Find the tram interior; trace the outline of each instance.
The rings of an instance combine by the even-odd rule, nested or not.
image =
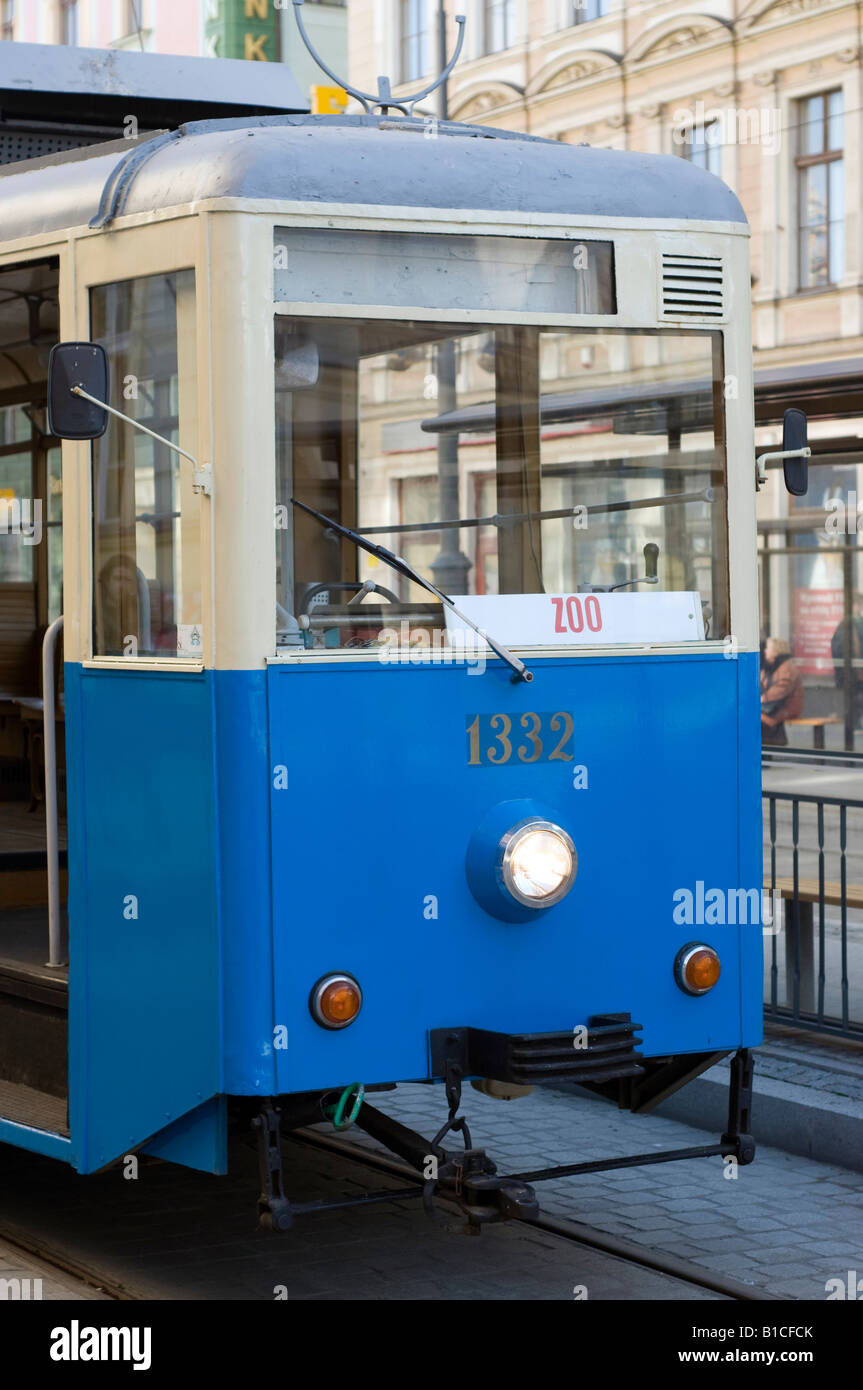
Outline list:
[[[62,498],[59,442],[48,434],[46,403],[48,357],[58,337],[58,262],[49,258],[0,271],[0,1116],[66,1133],[67,1060],[66,1019],[67,968],[48,968],[47,870],[44,787],[42,641],[48,625],[62,612]],[[66,901],[66,865],[64,718],[61,639],[55,651],[61,897]]]

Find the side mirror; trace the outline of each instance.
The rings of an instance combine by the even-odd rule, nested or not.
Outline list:
[[[783,454],[793,453],[798,456],[783,459],[784,478],[787,491],[794,496],[804,496],[808,490],[808,454],[802,455],[800,451],[808,449],[807,417],[800,409],[787,409],[784,415],[783,424]]]
[[[97,344],[85,342],[67,342],[55,344],[50,353],[48,369],[48,432],[57,438],[73,440],[96,439],[104,434],[108,424],[108,411],[72,392],[73,386],[79,386],[90,395],[107,403],[109,384],[107,356],[103,347]]]

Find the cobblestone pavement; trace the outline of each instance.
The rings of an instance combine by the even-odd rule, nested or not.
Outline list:
[[[804,1087],[813,1092],[848,1098],[863,1103],[863,1045],[819,1038],[814,1042],[811,1034],[782,1029],[768,1032],[762,1046],[756,1049],[756,1077],[765,1077]],[[721,1065],[730,1067],[730,1058],[726,1058]]]
[[[0,1239],[0,1302],[4,1299],[38,1301],[85,1300],[110,1301],[110,1296],[82,1281],[31,1255],[20,1248]]]
[[[0,1145],[0,1215],[142,1297],[169,1299],[274,1299],[281,1288],[291,1299],[572,1300],[575,1286],[585,1285],[590,1299],[710,1299],[718,1296],[524,1226],[495,1227],[472,1240],[431,1227],[415,1199],[298,1218],[292,1233],[282,1237],[255,1232],[256,1160],[252,1143],[241,1137],[232,1143],[230,1177],[216,1179],[154,1161],[142,1162],[137,1181],[125,1181],[119,1168],[85,1179],[58,1164]],[[863,1175],[762,1148],[754,1164],[727,1180],[719,1158],[571,1178],[537,1186],[543,1209],[736,1278],[781,1297],[824,1301],[826,1281],[863,1268]],[[661,1116],[633,1116],[583,1092],[539,1089],[528,1098],[504,1104],[465,1087],[464,1102],[475,1144],[486,1146],[502,1172],[706,1142],[705,1133]],[[402,1185],[347,1161],[288,1140],[285,1179],[292,1199],[301,1202]],[[415,1085],[373,1096],[374,1104],[427,1136],[437,1131],[444,1114],[443,1087]],[[47,1277],[45,1289],[58,1289],[57,1274],[22,1268],[19,1257],[9,1265],[16,1277]],[[45,1293],[45,1297],[96,1297],[68,1282],[74,1291]],[[354,1128],[351,1137],[364,1145],[372,1142]],[[787,1053],[787,1066],[809,1065]]]
[[[824,1301],[826,1280],[847,1277],[848,1270],[863,1270],[863,1175],[761,1147],[754,1163],[729,1180],[721,1159],[703,1159],[573,1178],[537,1185],[543,1211],[560,1215],[682,1258],[786,1298]],[[505,1103],[490,1099],[467,1086],[462,1107],[469,1119],[473,1143],[487,1148],[502,1172],[525,1171],[547,1165],[706,1143],[705,1132],[660,1116],[634,1116],[585,1093],[538,1088],[527,1098]],[[425,1135],[435,1132],[445,1107],[440,1087],[413,1085],[374,1097],[374,1104]]]
[[[253,1147],[241,1140],[232,1144],[232,1175],[219,1179],[153,1161],[141,1164],[137,1181],[125,1181],[119,1168],[86,1179],[51,1161],[0,1145],[0,1215],[139,1297],[166,1300],[348,1300],[573,1301],[578,1286],[593,1300],[723,1301],[722,1296],[524,1225],[495,1226],[474,1239],[435,1228],[416,1199],[298,1217],[291,1233],[279,1236],[256,1231],[257,1164]],[[296,1202],[350,1196],[405,1184],[289,1139],[285,1146],[287,1182]],[[22,1270],[20,1257],[14,1269],[17,1277],[37,1277],[36,1262]],[[82,1289],[52,1296],[73,1298],[94,1296]]]

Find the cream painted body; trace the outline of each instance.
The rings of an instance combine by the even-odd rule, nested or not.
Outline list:
[[[200,509],[202,661],[135,659],[142,669],[256,669],[273,660],[322,663],[368,660],[367,654],[342,651],[276,655],[275,416],[273,314],[446,320],[454,315],[419,309],[273,302],[273,235],[276,227],[422,231],[433,225],[436,232],[555,237],[577,241],[599,234],[614,238],[618,313],[614,315],[544,315],[458,311],[460,322],[511,322],[556,327],[723,329],[726,381],[733,384],[726,403],[730,591],[733,649],[758,650],[753,385],[748,227],[744,224],[586,217],[573,224],[544,216],[398,207],[343,206],[230,198],[128,216],[102,231],[82,227],[0,246],[0,267],[50,254],[60,257],[60,338],[90,339],[89,294],[91,286],[162,272],[194,268],[196,289],[193,320],[181,327],[181,353],[197,352],[196,400],[185,401],[178,443],[213,471],[213,497],[194,495]],[[91,472],[89,443],[63,442],[65,661],[127,667],[130,659],[92,658]],[[723,257],[725,273],[725,314],[722,319],[670,318],[661,313],[661,256],[664,251]],[[672,646],[535,648],[519,653],[532,659],[653,651],[729,650],[729,643],[716,641]],[[184,497],[191,482],[191,464],[182,463],[181,481]]]

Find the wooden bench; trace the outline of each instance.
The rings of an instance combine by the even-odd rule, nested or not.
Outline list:
[[[788,1001],[793,1001],[795,992],[795,936],[797,944],[796,954],[799,971],[797,984],[799,1009],[804,1012],[816,1012],[816,984],[814,918],[814,906],[822,901],[818,878],[798,877],[796,910],[792,907],[789,917],[786,938],[786,988]],[[764,890],[769,893],[773,887],[786,902],[794,903],[794,876],[777,876],[773,886],[768,875],[764,876]],[[842,882],[825,879],[823,897],[824,906],[841,907],[843,902]],[[844,899],[847,908],[863,911],[863,884],[846,883]]]
[[[827,716],[806,716],[784,720],[786,726],[812,727],[813,733],[813,748],[817,750],[823,750],[825,746],[825,737],[824,730],[827,725],[843,724],[844,720],[840,716],[831,715]]]
[[[801,905],[810,908],[820,901],[819,882],[817,878],[807,878],[799,877],[798,882],[798,900]],[[842,886],[840,881],[824,880],[824,903],[833,906],[842,906]],[[863,910],[863,885],[848,883],[846,887],[845,900],[848,907]],[[783,898],[791,900],[794,896],[794,876],[777,876],[775,887]],[[764,887],[768,892],[771,888],[770,878],[765,876]]]

